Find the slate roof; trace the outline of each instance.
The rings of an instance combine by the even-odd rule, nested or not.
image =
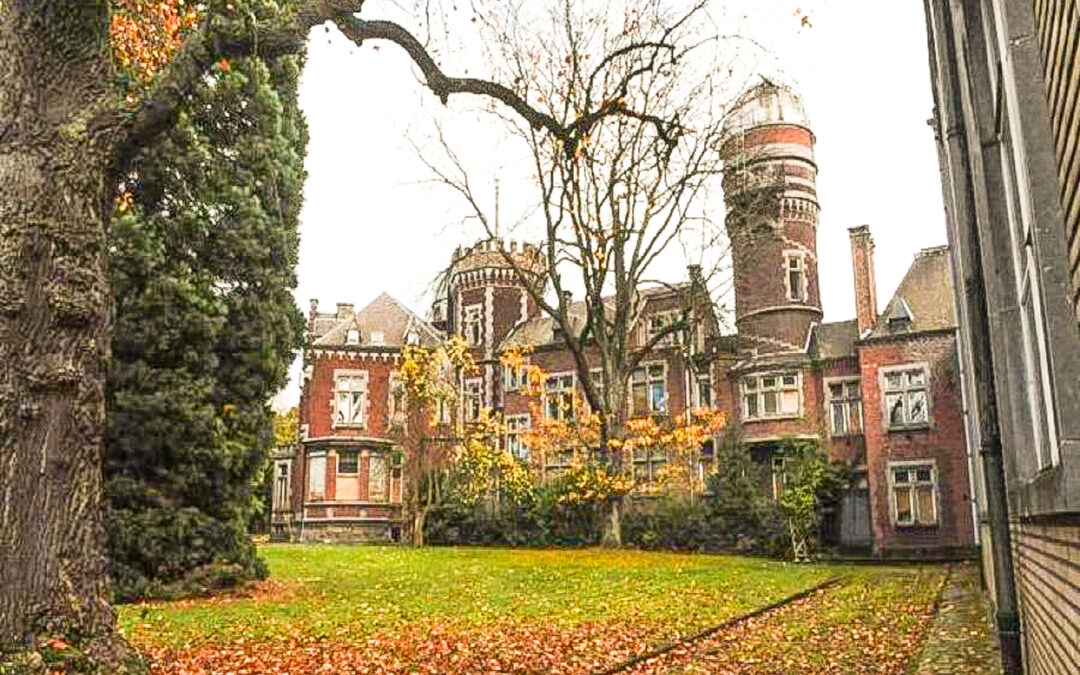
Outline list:
[[[813,349],[817,358],[822,359],[832,359],[856,356],[855,343],[858,337],[857,319],[843,321],[823,323],[816,326],[813,339],[814,343]]]
[[[954,289],[948,255],[948,247],[940,246],[921,250],[916,256],[903,280],[881,314],[868,338],[875,338],[937,330],[956,328]]]
[[[406,335],[411,331],[416,331],[421,345],[435,345],[442,341],[444,335],[426,321],[386,293],[382,293],[368,305],[351,316],[341,319],[334,319],[336,324],[313,342],[313,347],[402,347],[406,342]],[[360,338],[359,343],[347,344],[348,331],[352,329],[358,329]],[[382,332],[382,341],[372,341],[372,333]]]

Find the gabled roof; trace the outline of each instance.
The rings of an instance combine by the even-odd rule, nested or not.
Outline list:
[[[921,250],[916,256],[903,280],[881,314],[868,337],[873,338],[955,328],[957,324],[955,316],[954,288],[948,256],[948,247],[941,246]]]
[[[433,345],[442,341],[444,335],[426,321],[386,293],[382,293],[367,306],[347,317],[335,320],[336,324],[313,342],[313,347],[400,347],[406,344],[406,336],[411,332],[415,332],[421,345]],[[358,342],[350,343],[348,339],[350,330],[358,330]],[[381,340],[372,340],[373,336],[378,337],[381,333]]]

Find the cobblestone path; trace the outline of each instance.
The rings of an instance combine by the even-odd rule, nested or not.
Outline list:
[[[973,563],[956,567],[943,595],[939,610],[923,648],[915,675],[999,675],[1002,671],[1000,657],[985,597],[980,587],[979,570]]]

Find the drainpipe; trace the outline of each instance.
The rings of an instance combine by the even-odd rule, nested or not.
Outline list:
[[[960,260],[963,278],[956,281],[962,284],[968,322],[966,334],[970,341],[972,371],[970,381],[974,392],[973,401],[978,412],[981,460],[983,465],[987,514],[991,532],[989,544],[995,575],[995,597],[997,632],[1005,673],[1015,675],[1023,673],[1020,634],[1020,622],[1012,560],[1006,485],[990,337],[989,314],[976,209],[976,188],[968,157],[969,148],[962,106],[962,83],[959,78],[952,13],[946,0],[923,0],[928,26],[930,65],[932,81],[937,83],[934,99],[939,111],[937,138],[945,203],[953,207],[947,211],[950,233]]]

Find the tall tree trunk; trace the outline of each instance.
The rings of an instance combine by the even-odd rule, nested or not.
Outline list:
[[[106,42],[109,5],[102,0],[4,2],[0,10],[0,217],[0,423],[0,653],[0,662],[22,659],[32,673],[39,657],[33,654],[36,640],[50,635],[74,644],[85,657],[72,666],[84,672],[122,672],[128,650],[115,631],[115,618],[108,602],[102,476],[104,423],[104,380],[108,318],[104,238],[114,193],[111,139],[87,133],[93,114],[114,102],[109,88],[111,71]]]
[[[607,516],[605,520],[604,525],[601,542],[602,546],[614,548],[622,548],[621,527],[621,517],[622,505],[624,498],[616,496],[610,499]]]

